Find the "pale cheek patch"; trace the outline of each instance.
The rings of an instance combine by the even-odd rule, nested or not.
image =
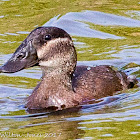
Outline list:
[[[69,60],[70,60],[70,55],[68,54],[63,56],[66,56],[64,57],[59,56],[61,55],[57,55],[49,60],[44,61],[46,60],[44,60],[39,62],[40,67],[41,66],[52,67],[58,67],[66,65],[65,63]]]
[[[40,66],[53,67],[59,66],[59,62],[61,61],[61,58],[57,58],[55,59],[45,61],[44,59],[44,61],[40,61],[39,64]]]
[[[37,54],[39,59],[43,58],[45,55],[49,50],[49,47],[48,49],[47,44],[43,44],[45,45],[43,46],[37,50]]]
[[[43,56],[44,58],[46,54],[47,56],[47,54],[50,50],[51,48],[55,46],[60,44],[64,44],[64,46],[67,42],[68,43],[71,45],[73,44],[71,40],[68,38],[57,38],[55,39],[50,41],[45,44],[43,45],[45,46],[43,46],[37,50],[37,54],[39,59],[43,58]]]

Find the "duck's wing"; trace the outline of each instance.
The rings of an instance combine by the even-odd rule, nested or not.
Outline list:
[[[72,81],[74,90],[79,93],[88,98],[99,98],[112,95],[116,92],[119,91],[132,87],[136,84],[136,78],[130,78],[130,76],[128,76],[123,72],[115,70],[111,67],[106,65],[102,65],[102,66],[91,67],[85,66],[80,66],[76,67]]]

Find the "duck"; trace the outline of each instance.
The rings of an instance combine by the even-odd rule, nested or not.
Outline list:
[[[20,45],[13,54],[11,58],[4,64],[0,68],[0,73],[14,73],[30,67],[37,66],[41,68],[42,72],[42,76],[40,81],[35,88],[32,93],[27,99],[26,107],[33,110],[40,109],[47,109],[60,110],[75,107],[79,105],[88,103],[88,101],[95,99],[99,99],[107,96],[111,96],[120,91],[130,88],[134,87],[137,81],[136,77],[131,76],[127,76],[124,72],[115,70],[112,66],[106,65],[102,65],[90,67],[86,66],[77,66],[77,55],[75,47],[71,37],[67,32],[60,28],[56,27],[38,27],[34,29]]]

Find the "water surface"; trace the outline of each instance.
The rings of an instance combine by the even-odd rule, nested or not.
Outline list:
[[[43,0],[35,1],[4,0],[0,0],[0,65],[7,61],[15,50],[30,32],[30,31],[39,26],[56,26],[64,29],[72,36],[78,55],[78,65],[96,66],[97,65],[111,65],[117,68],[116,69],[125,71],[127,74],[136,75],[138,80],[140,79],[140,21],[140,3],[138,0],[132,1],[126,0],[122,1],[112,0],[99,0],[95,1],[85,0],[84,2],[81,0],[72,0],[65,1],[59,0],[55,2],[53,1]],[[0,136],[3,140],[4,138],[39,139],[56,139],[65,140],[69,139],[84,140],[82,139],[89,140],[93,139],[98,140],[125,139],[130,140],[135,139],[135,140],[139,139],[140,135],[140,88],[138,87],[121,92],[111,97],[106,97],[100,100],[94,101],[87,105],[83,105],[80,109],[78,108],[50,113],[49,112],[37,113],[30,113],[23,107],[26,101],[25,98],[29,96],[41,77],[41,71],[39,67],[34,67],[12,74],[0,74]]]

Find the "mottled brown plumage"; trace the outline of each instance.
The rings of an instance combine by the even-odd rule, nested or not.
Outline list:
[[[27,101],[27,105],[26,105],[28,109],[44,109],[49,108],[53,109],[60,110],[64,108],[70,108],[89,101],[90,100],[112,95],[116,92],[133,86],[136,82],[136,78],[128,78],[126,74],[115,70],[109,66],[95,66],[97,67],[77,66],[76,68],[77,57],[76,53],[71,37],[63,30],[59,28],[55,27],[39,27],[31,32],[27,38],[23,42],[16,51],[8,62],[0,68],[0,72],[8,72],[10,73],[18,71],[31,66],[38,65],[40,66],[43,72],[42,78],[40,82],[34,90],[32,94],[28,97]]]

